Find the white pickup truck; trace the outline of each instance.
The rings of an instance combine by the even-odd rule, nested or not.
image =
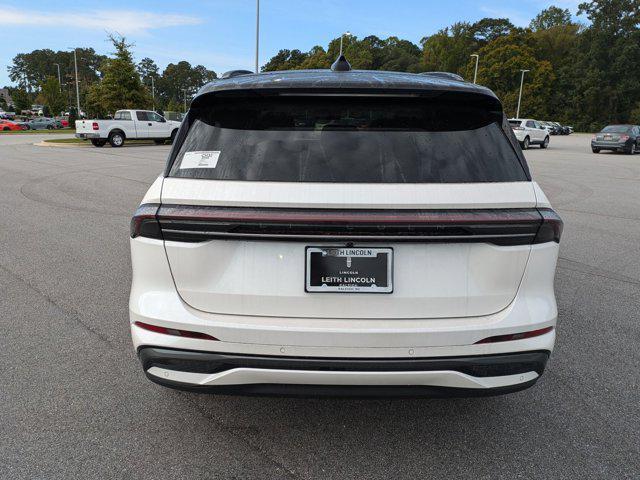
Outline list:
[[[112,147],[119,147],[123,145],[126,139],[152,139],[158,144],[162,144],[168,139],[173,140],[180,126],[180,122],[167,120],[156,112],[143,110],[120,110],[115,113],[113,120],[98,120],[94,119],[80,120],[75,121],[77,138],[88,139],[95,147],[103,147],[108,141]]]

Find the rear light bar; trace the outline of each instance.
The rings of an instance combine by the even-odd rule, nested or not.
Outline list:
[[[182,330],[168,328],[155,325],[147,324],[142,322],[136,321],[134,324],[139,327],[152,332],[170,335],[196,339],[212,340],[217,341],[218,339],[207,334],[197,332]]]
[[[477,344],[497,343],[500,342],[511,341],[525,339],[543,335],[552,331],[555,327],[551,326],[540,329],[531,331],[523,332],[512,334],[500,335],[486,338],[474,343]]]
[[[562,231],[562,220],[552,209],[489,209],[467,210],[352,210],[224,207],[146,204],[139,207],[131,221],[131,238],[142,237],[184,242],[200,242],[212,239],[230,239],[289,240],[306,241],[310,240],[448,242],[481,242],[499,245],[519,245],[550,242],[559,242]]]

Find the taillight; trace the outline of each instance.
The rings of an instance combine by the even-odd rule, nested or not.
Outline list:
[[[484,344],[518,340],[530,338],[543,335],[552,331],[554,327],[551,326],[540,329],[531,331],[509,334],[494,336],[483,339],[479,341],[475,342],[475,344]]]
[[[99,130],[99,126],[97,122],[93,122],[92,126],[93,130]]]
[[[557,213],[551,209],[538,209],[539,212],[542,217],[542,222],[534,239],[533,243],[536,244],[544,243],[553,241],[554,242],[559,243],[563,229],[563,222]]]
[[[130,222],[130,234],[131,238],[142,237],[158,239],[162,239],[161,229],[156,217],[160,204],[142,204],[136,211]]]
[[[204,333],[182,330],[175,329],[148,324],[142,322],[136,321],[135,325],[139,327],[152,332],[181,337],[188,338],[208,340],[212,340],[217,341],[218,339],[214,337]]]

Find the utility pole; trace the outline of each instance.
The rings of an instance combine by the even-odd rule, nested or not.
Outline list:
[[[155,88],[154,79],[153,75],[151,75],[152,91],[152,110],[155,111]]]
[[[520,119],[520,110],[521,102],[523,87],[524,73],[531,71],[529,70],[523,70],[525,69],[521,70],[521,80],[519,96],[518,101],[517,111],[516,118]]]
[[[184,113],[186,113],[187,109],[187,99],[186,94],[187,90],[185,89],[181,89],[183,90],[184,98]]]
[[[78,72],[77,65],[77,57],[76,48],[73,49],[74,55],[74,66],[75,72],[76,88],[77,110],[78,119],[79,118],[81,118],[81,111],[80,107],[79,90]]]
[[[58,79],[59,81],[60,92],[62,92],[62,87],[60,69],[60,65],[57,63],[55,63],[53,64],[57,66]]]
[[[475,57],[475,67],[473,83],[476,84],[477,80],[478,67],[479,61],[479,55],[477,54],[472,54],[471,57]]]
[[[260,14],[260,0],[256,0],[256,34],[255,57],[255,73],[259,73],[259,30],[260,22],[259,18]]]

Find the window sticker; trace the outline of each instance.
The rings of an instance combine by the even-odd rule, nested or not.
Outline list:
[[[192,152],[186,152],[180,165],[180,169],[201,168],[216,168],[221,151],[194,151]]]

